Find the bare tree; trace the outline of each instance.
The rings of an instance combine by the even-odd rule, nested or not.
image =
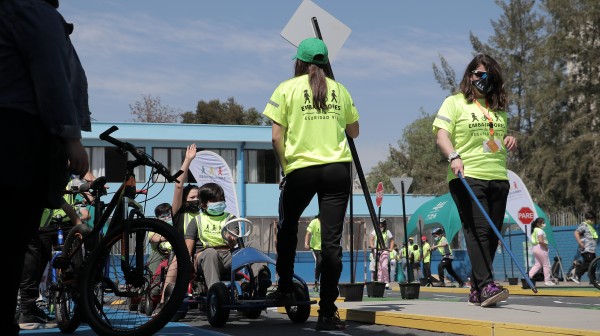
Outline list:
[[[129,105],[131,113],[134,117],[133,121],[137,122],[154,123],[176,123],[180,117],[181,113],[178,109],[165,105],[161,103],[160,97],[154,97],[148,93],[147,95],[143,95],[141,100],[136,101],[133,105]]]

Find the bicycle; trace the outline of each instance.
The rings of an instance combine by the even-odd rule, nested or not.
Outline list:
[[[588,271],[588,276],[590,280],[590,283],[596,288],[600,290],[600,256],[596,256],[591,262]]]
[[[174,182],[182,172],[172,175],[165,166],[131,144],[114,138],[109,135],[119,129],[113,126],[100,135],[100,139],[116,146],[122,153],[131,155],[135,159],[127,161],[125,168],[125,178],[106,206],[100,201],[100,197],[106,194],[106,177],[99,177],[89,185],[89,191],[95,200],[94,211],[95,219],[93,228],[82,225],[75,226],[66,238],[61,257],[56,258],[53,266],[61,269],[62,282],[67,284],[62,292],[61,302],[67,319],[84,319],[97,334],[137,336],[154,334],[164,327],[176,312],[186,295],[191,273],[191,262],[183,237],[171,226],[158,219],[144,217],[142,206],[134,200],[136,193],[135,167],[146,166],[152,169],[147,185],[151,184],[154,175],[162,175],[168,182]],[[160,313],[147,316],[130,309],[130,303],[149,295],[152,288],[150,281],[154,270],[149,270],[150,258],[148,237],[153,234],[159,234],[164,243],[170,245],[171,253],[178,261],[177,275],[171,292]],[[108,225],[108,229],[103,236],[102,229]]]
[[[71,333],[77,329],[81,322],[79,315],[74,313],[74,304],[68,290],[68,284],[67,277],[61,276],[62,270],[53,267],[55,261],[62,255],[64,247],[64,232],[66,227],[64,226],[66,218],[61,216],[57,216],[52,219],[51,225],[56,225],[57,229],[57,244],[52,247],[50,263],[51,267],[48,268],[48,276],[51,282],[46,289],[47,307],[49,313],[54,313],[57,321],[58,328],[65,333]],[[81,239],[80,235],[74,234],[72,240],[76,238]]]

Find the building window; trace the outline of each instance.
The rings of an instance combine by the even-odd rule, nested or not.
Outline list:
[[[274,152],[274,151],[270,149],[268,150],[245,150],[244,154],[245,170],[245,183],[278,183],[280,176],[280,168]]]
[[[183,162],[185,155],[186,149],[178,148],[153,148],[153,156],[155,160],[160,162],[167,167],[172,175],[179,171]],[[184,183],[196,183],[196,181],[191,173],[188,170],[187,179]],[[154,175],[155,182],[160,182],[158,183],[166,182],[166,180],[163,176],[159,175]]]
[[[122,151],[115,147],[87,147],[86,149],[90,162],[90,170],[96,178],[103,176],[106,176],[108,183],[122,183],[125,177],[125,170],[127,161],[135,158],[128,152],[126,156]],[[136,176],[136,182],[145,182],[146,178],[145,166],[142,166],[135,168],[134,172]]]
[[[184,159],[186,150],[185,148],[153,148],[153,157],[158,161],[162,163],[169,168],[172,175],[180,169]],[[232,149],[200,149],[211,151],[221,156],[230,168],[234,182],[236,181],[236,150]],[[197,183],[192,173],[188,169],[187,180],[183,183]],[[166,182],[163,176],[155,176],[156,182]]]

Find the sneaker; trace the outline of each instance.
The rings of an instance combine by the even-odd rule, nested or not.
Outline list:
[[[21,313],[18,320],[19,327],[23,330],[46,329],[51,328],[55,328],[58,326],[54,319],[52,319],[48,316],[39,308],[34,307],[31,312],[27,314]]]
[[[576,276],[574,276],[570,279],[577,284],[579,285],[580,284],[580,280],[578,276],[574,275]]]
[[[477,290],[473,288],[471,288],[468,301],[468,304],[472,306],[479,306],[481,305],[481,301],[480,292]]]
[[[547,286],[555,286],[555,283],[551,281],[545,281],[544,285],[545,284]]]
[[[327,317],[319,314],[318,320],[317,321],[316,330],[323,330],[328,331],[343,330],[346,328],[346,324],[341,320],[337,311],[331,316]]]
[[[272,303],[276,304],[279,306],[292,306],[296,304],[296,301],[293,293],[289,292],[284,292],[278,288],[278,289],[272,292],[267,295],[267,301],[272,301]]]
[[[260,298],[265,298],[268,289],[272,284],[270,271],[268,267],[263,267],[258,273],[258,289],[257,293]]]
[[[458,288],[466,288],[467,287],[465,283],[463,282],[464,283],[459,283],[458,286]]]
[[[496,303],[507,299],[509,295],[508,290],[494,283],[490,283],[482,290],[480,298],[481,302],[481,307],[487,307],[491,306]]]
[[[164,304],[163,302],[159,302],[156,306],[151,315],[153,317],[154,317],[160,314],[164,306]]]

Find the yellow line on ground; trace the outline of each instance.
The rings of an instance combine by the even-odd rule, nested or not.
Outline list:
[[[341,308],[338,312],[342,320],[371,324],[384,325],[437,332],[444,332],[462,335],[483,336],[544,336],[548,335],[559,336],[600,336],[600,332],[585,330],[551,327],[536,326],[513,323],[502,323],[455,318],[381,311],[374,311],[355,309],[349,309]],[[318,317],[318,305],[311,305],[311,316]],[[282,314],[286,314],[285,307],[278,307],[277,311]]]

